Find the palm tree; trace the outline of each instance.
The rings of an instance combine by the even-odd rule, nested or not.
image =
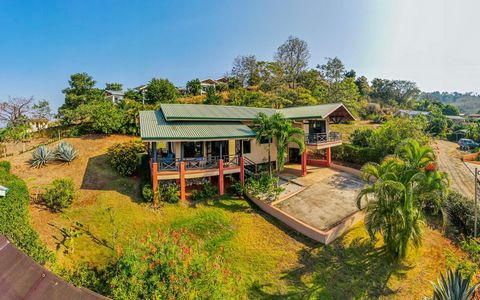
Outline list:
[[[304,131],[300,128],[294,127],[291,121],[286,119],[280,114],[275,114],[271,116],[273,130],[273,134],[276,139],[277,147],[277,165],[278,171],[282,170],[285,164],[285,158],[289,143],[293,143],[297,144],[299,148],[299,152],[302,153],[305,151],[304,135]]]
[[[401,162],[393,158],[388,158],[380,164],[369,164],[363,168],[365,178],[375,177],[375,182],[361,190],[357,198],[357,206],[361,209],[361,202],[363,198],[369,194],[373,194],[374,198],[372,201],[368,201],[366,207],[365,224],[367,231],[373,240],[378,232],[382,234],[386,251],[394,259],[401,259],[406,256],[408,243],[411,241],[416,248],[421,244],[422,229],[421,231],[421,214],[418,208],[415,204],[414,194],[411,185],[402,183],[399,179],[401,175],[400,170],[404,169]]]
[[[371,238],[375,238],[376,234],[380,233],[383,237],[386,251],[395,259],[401,259],[405,257],[410,242],[416,247],[420,246],[422,233],[421,226],[422,222],[421,213],[425,196],[437,193],[441,196],[445,195],[449,184],[446,174],[435,170],[426,170],[426,166],[436,160],[432,149],[427,146],[420,146],[416,141],[408,140],[396,150],[396,155],[385,158],[380,164],[370,163],[363,166],[363,179],[371,184],[367,185],[357,196],[357,207],[361,208],[362,199],[367,199],[365,222],[366,228]],[[374,198],[370,202],[367,197],[370,193]]]
[[[469,287],[471,279],[471,276],[464,278],[457,269],[454,274],[452,270],[448,270],[446,273],[446,279],[442,273],[441,276],[437,281],[437,284],[432,283],[434,290],[432,300],[466,300],[473,299],[474,294],[478,288],[480,284],[477,284],[471,287]]]
[[[269,174],[272,175],[271,164],[271,146],[272,140],[274,136],[272,119],[264,113],[259,113],[254,121],[254,130],[256,133],[256,142],[260,144],[264,139],[268,139],[268,154],[269,170]]]

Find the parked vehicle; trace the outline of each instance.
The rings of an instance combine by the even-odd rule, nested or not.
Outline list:
[[[480,146],[480,144],[473,141],[474,140],[468,139],[463,138],[458,141],[458,143],[459,145],[462,150],[467,150],[477,148]]]

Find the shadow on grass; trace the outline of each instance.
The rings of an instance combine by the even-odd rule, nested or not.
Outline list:
[[[124,195],[131,197],[134,202],[142,202],[140,195],[140,180],[139,176],[123,177],[117,173],[109,164],[107,154],[102,154],[88,159],[87,167],[84,174],[80,188],[86,190],[112,191],[116,191]]]
[[[356,298],[377,299],[382,296],[392,295],[398,292],[387,287],[387,283],[392,276],[402,277],[410,267],[397,263],[389,263],[384,251],[375,247],[373,242],[366,238],[356,238],[346,247],[340,240],[329,246],[324,246],[314,249],[303,249],[298,254],[301,266],[291,270],[282,278],[290,288],[290,292],[286,294],[278,294],[265,292],[269,285],[263,285],[255,284],[250,291],[251,298],[259,297],[269,299],[289,298],[294,299],[303,298],[326,299],[352,299]]]

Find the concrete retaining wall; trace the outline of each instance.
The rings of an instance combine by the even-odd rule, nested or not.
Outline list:
[[[354,224],[363,219],[364,215],[363,211],[359,211],[351,215],[344,219],[338,224],[327,231],[323,231],[313,227],[297,219],[281,210],[258,199],[247,193],[246,196],[262,210],[288,226],[294,230],[301,233],[310,238],[326,245],[330,244],[333,241],[351,228]]]

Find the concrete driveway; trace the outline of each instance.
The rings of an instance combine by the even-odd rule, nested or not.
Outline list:
[[[347,217],[358,211],[355,202],[355,197],[364,185],[363,181],[356,177],[347,173],[328,168],[309,167],[307,176],[294,178],[296,181],[306,186],[305,190],[275,205],[279,209],[285,212],[299,220],[321,230],[327,230],[339,223]]]

